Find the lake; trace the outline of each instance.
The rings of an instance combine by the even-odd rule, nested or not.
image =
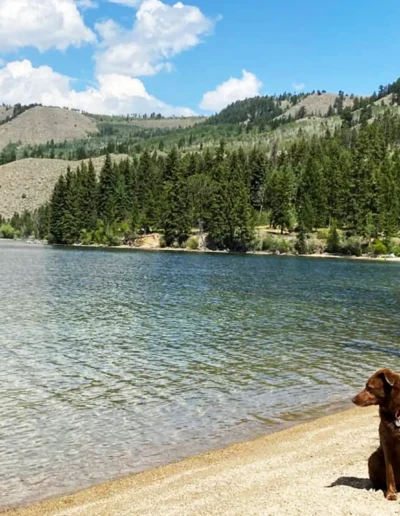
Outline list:
[[[161,465],[203,451],[251,438],[345,407],[375,369],[384,366],[400,369],[400,264],[361,261],[233,255],[90,250],[43,247],[2,241],[0,245],[0,507],[15,505],[77,490],[109,479]]]

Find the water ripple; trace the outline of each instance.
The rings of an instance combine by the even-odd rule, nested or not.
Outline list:
[[[295,421],[322,414],[351,397],[364,382],[369,373],[382,365],[399,369],[399,336],[400,266],[395,264],[280,258],[109,252],[55,249],[0,243],[0,364],[0,502],[3,507],[75,490],[110,478],[149,468],[187,455],[260,434]]]

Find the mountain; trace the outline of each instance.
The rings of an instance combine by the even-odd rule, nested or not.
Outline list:
[[[52,140],[55,142],[69,141],[88,137],[91,134],[97,134],[99,131],[96,122],[92,119],[77,112],[65,109],[50,107],[36,106],[26,111],[7,122],[0,125],[0,150],[4,149],[9,143],[19,143],[23,145],[27,145],[44,144]],[[0,111],[0,118],[6,119],[8,114],[12,112],[10,108],[3,107]]]
[[[368,97],[359,97],[341,92],[337,94],[324,91],[297,94],[285,93],[278,95],[251,98],[232,103],[215,116],[166,119],[154,113],[147,117],[94,115],[66,109],[33,105],[0,106],[0,166],[0,204],[0,214],[8,218],[15,211],[35,209],[47,200],[60,174],[65,173],[69,164],[74,170],[81,160],[93,157],[100,168],[105,153],[140,157],[145,149],[163,154],[176,146],[184,153],[217,147],[223,139],[227,148],[251,149],[256,145],[268,154],[273,150],[284,151],[294,141],[314,135],[323,135],[328,131],[332,133],[343,125],[348,128],[371,122],[379,115],[389,110],[393,114],[400,114],[400,80],[387,86],[380,86],[378,92]]]

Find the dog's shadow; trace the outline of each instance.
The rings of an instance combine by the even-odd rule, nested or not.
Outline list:
[[[327,487],[330,488],[341,486],[345,486],[361,490],[368,490],[372,489],[372,484],[369,479],[353,477],[340,477]]]

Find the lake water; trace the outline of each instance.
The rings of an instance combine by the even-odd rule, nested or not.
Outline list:
[[[301,421],[345,406],[373,371],[382,365],[400,369],[400,264],[355,261],[273,257],[57,249],[0,242],[0,504],[1,508],[70,492],[112,478],[160,465],[192,454],[270,432],[295,421]]]

